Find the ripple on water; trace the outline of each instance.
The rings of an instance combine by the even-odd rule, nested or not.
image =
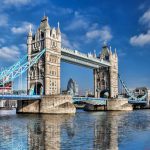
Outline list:
[[[12,111],[0,110],[0,150],[24,150],[28,149],[33,150],[53,150],[57,149],[68,150],[104,150],[108,149],[115,150],[119,149],[124,150],[131,150],[146,149],[150,148],[149,138],[150,134],[150,110],[145,110],[126,112],[86,112],[80,111],[75,114],[77,115],[54,115],[22,114],[15,114],[14,110]]]

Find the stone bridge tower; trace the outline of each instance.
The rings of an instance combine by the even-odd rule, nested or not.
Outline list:
[[[61,48],[61,34],[59,26],[59,22],[57,29],[50,27],[48,20],[48,17],[44,16],[42,20],[41,21],[40,25],[35,34],[33,36],[31,29],[30,29],[27,40],[28,56],[28,61],[38,53],[44,49],[46,49],[46,51],[42,58],[33,66],[30,68],[28,70],[27,84],[28,94],[33,95],[37,94],[38,95],[53,95],[60,94],[60,68]]]
[[[114,53],[113,54],[110,47],[110,50],[106,44],[103,45],[102,51],[99,57],[99,59],[107,61],[109,61],[111,65],[110,67],[101,67],[97,69],[94,69],[94,94],[96,98],[105,96],[112,97],[116,97],[118,94],[118,57],[116,51],[116,49]]]

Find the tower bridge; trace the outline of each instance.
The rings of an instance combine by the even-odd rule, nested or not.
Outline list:
[[[28,54],[24,57],[28,59],[26,63],[24,58],[8,69],[0,74],[0,81],[4,80],[3,84],[8,81],[10,81],[14,79],[27,70],[27,92],[29,96],[31,101],[18,101],[18,112],[48,112],[46,113],[54,112],[59,110],[60,113],[68,112],[71,107],[74,113],[75,109],[71,104],[71,97],[66,95],[60,95],[60,85],[61,81],[60,74],[61,69],[60,66],[61,61],[74,64],[93,69],[94,87],[94,94],[95,98],[99,99],[104,93],[104,92],[108,92],[108,97],[113,98],[118,96],[118,58],[116,50],[114,52],[105,44],[102,48],[100,55],[96,57],[96,54],[90,54],[92,53],[85,54],[78,51],[65,48],[62,47],[61,32],[58,22],[58,28],[53,28],[49,25],[48,19],[45,15],[41,21],[40,25],[35,34],[32,33],[31,27],[27,39],[27,46]],[[27,98],[24,95],[23,99]],[[35,102],[37,98],[38,102]],[[31,107],[34,108],[32,111]],[[48,100],[51,99],[51,102]],[[55,107],[52,109],[50,108]]]
[[[112,53],[111,49],[109,49],[107,45],[104,45],[100,55],[96,57],[96,54],[85,54],[78,51],[65,48],[62,48],[61,35],[60,27],[54,28],[50,27],[48,20],[48,17],[44,16],[37,31],[34,35],[30,29],[27,40],[28,54],[28,61],[30,62],[35,55],[45,48],[45,55],[39,59],[39,61],[31,67],[28,68],[28,79],[27,77],[28,86],[27,84],[28,93],[33,94],[38,94],[51,95],[60,94],[60,69],[61,71],[60,65],[61,61],[78,65],[93,69],[94,81],[94,93],[96,98],[100,97],[102,91],[107,90],[109,93],[109,97],[116,97],[118,94],[118,57],[116,52]],[[44,91],[41,94],[40,91]],[[42,88],[43,90],[39,90]]]

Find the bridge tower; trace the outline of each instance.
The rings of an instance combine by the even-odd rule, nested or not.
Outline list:
[[[110,67],[99,67],[98,69],[94,69],[93,74],[94,72],[94,93],[95,97],[103,97],[105,93],[106,94],[109,94],[104,96],[112,97],[116,97],[118,94],[118,57],[116,51],[116,49],[114,53],[111,51],[111,48],[108,48],[108,47],[105,43],[103,47],[102,46],[102,51],[99,57],[99,59],[109,61],[111,65]]]
[[[59,26],[59,22],[57,29],[55,28],[50,27],[48,20],[48,17],[44,16],[42,20],[41,21],[40,25],[35,34],[33,36],[31,29],[30,29],[27,40],[28,56],[28,61],[38,53],[44,49],[46,50],[44,55],[43,56],[35,65],[28,69],[27,85],[28,93],[28,94],[33,95],[53,95],[60,94],[60,68],[61,48],[61,34]]]

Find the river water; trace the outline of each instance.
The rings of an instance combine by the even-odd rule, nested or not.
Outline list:
[[[80,110],[74,115],[49,115],[27,114],[16,114],[14,110],[0,110],[0,150],[57,150],[150,150],[150,110],[141,110],[126,112],[118,112],[120,111],[112,112],[85,112]]]

